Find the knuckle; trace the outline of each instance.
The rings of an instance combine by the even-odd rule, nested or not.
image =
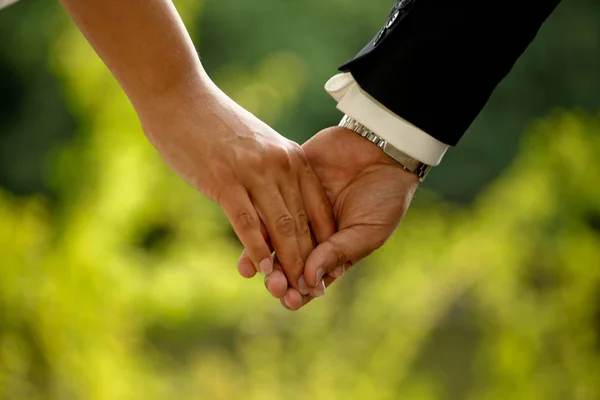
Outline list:
[[[263,161],[263,157],[258,153],[252,152],[246,154],[245,158],[245,162],[251,165],[262,165]]]
[[[284,236],[292,236],[295,232],[295,222],[292,216],[288,214],[286,214],[279,217],[275,222],[275,228],[277,233]]]
[[[224,207],[225,201],[224,195],[225,193],[223,186],[215,186],[217,187],[205,188],[204,192],[208,198],[212,199],[214,201],[218,204]]]
[[[297,218],[299,227],[299,232],[303,235],[307,235],[310,233],[308,217],[306,213],[301,211],[297,214]]]
[[[280,168],[287,172],[288,170],[289,172],[292,168],[293,164],[292,160],[290,156],[287,152],[284,151],[279,153],[277,157],[278,163]]]
[[[287,149],[283,147],[277,147],[273,152],[273,157],[279,168],[285,170],[283,171],[288,171],[292,169],[292,159],[291,155]]]
[[[304,151],[300,145],[294,142],[291,142],[289,152],[292,157],[299,163],[303,166],[305,167],[309,167],[309,163]]]
[[[244,164],[249,170],[261,172],[264,171],[266,163],[264,157],[260,154],[255,152],[251,152],[245,155]]]
[[[245,209],[240,209],[235,215],[235,222],[239,229],[246,231],[258,228],[258,220],[249,210]]]
[[[203,188],[202,192],[208,197],[226,209],[232,210],[233,204],[235,204],[234,199],[235,195],[244,189],[237,181],[236,179],[226,174],[224,174],[220,180],[215,179],[216,184],[208,187]]]

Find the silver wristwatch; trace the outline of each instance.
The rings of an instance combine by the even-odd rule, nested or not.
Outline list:
[[[422,182],[430,171],[432,166],[426,164],[409,156],[405,153],[399,150],[385,140],[379,137],[363,125],[347,115],[345,115],[339,124],[339,126],[352,130],[376,145],[386,154],[399,163],[404,169],[413,173],[418,176],[419,180]]]

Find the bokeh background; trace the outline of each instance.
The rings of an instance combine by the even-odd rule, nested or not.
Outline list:
[[[457,148],[452,150],[420,189],[405,220],[389,242],[301,312],[289,313],[267,294],[260,279],[245,281],[237,275],[236,264],[241,248],[221,211],[169,171],[147,142],[127,99],[55,0],[24,0],[0,12],[0,399],[280,399],[533,400],[600,399],[600,3],[596,0],[568,0],[561,4]],[[372,37],[386,18],[392,0],[182,0],[176,1],[211,76],[230,96],[288,137],[302,142],[322,128],[336,124],[341,116],[322,88],[325,81]]]

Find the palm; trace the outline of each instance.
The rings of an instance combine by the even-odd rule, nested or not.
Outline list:
[[[355,133],[344,128],[335,127],[327,129],[317,134],[303,146],[309,161],[322,183],[333,206],[339,232],[344,233],[343,242],[352,241],[353,251],[336,255],[340,262],[352,264],[365,257],[384,243],[394,231],[407,209],[417,184],[417,178],[412,174],[407,172],[396,162],[383,153],[380,149]]]

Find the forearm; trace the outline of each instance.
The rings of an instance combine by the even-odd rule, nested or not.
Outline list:
[[[166,93],[181,93],[181,88],[195,88],[205,86],[209,81],[203,69],[190,37],[171,0],[60,0],[63,5],[92,46],[117,79],[138,112],[146,104],[164,97]]]

